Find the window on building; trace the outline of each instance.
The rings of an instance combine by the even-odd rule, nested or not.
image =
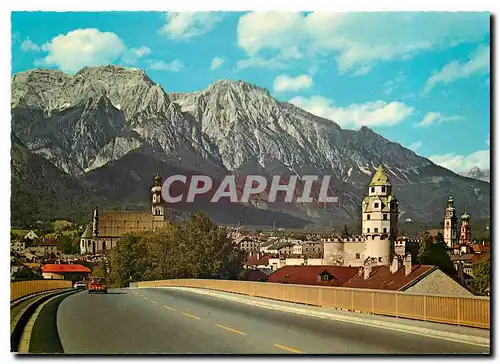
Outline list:
[[[379,207],[379,203],[377,202],[375,202],[374,205],[375,208],[378,208]]]
[[[378,233],[378,228],[374,228],[374,232],[377,233]]]
[[[370,233],[370,228],[367,228],[367,233]]]
[[[360,253],[356,253],[356,259],[360,259]]]
[[[383,232],[386,233],[387,233],[387,228],[383,228]]]
[[[446,227],[449,227],[450,224],[447,220],[446,225]]]
[[[370,220],[370,214],[367,214],[367,220]]]
[[[383,214],[383,220],[387,220],[388,215],[387,214]]]
[[[386,187],[384,186],[381,187],[381,192],[386,192]]]
[[[380,257],[378,257],[378,262],[382,262],[382,258]]]
[[[375,192],[375,188],[373,187],[371,187],[371,192],[374,193]]]

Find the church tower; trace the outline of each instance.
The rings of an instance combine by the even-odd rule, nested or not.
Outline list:
[[[465,211],[464,213],[461,217],[460,238],[460,243],[470,243],[471,241],[471,235],[470,216]]]
[[[398,202],[392,194],[392,186],[382,164],[380,164],[377,169],[369,186],[368,196],[363,199],[362,208],[362,232],[366,247],[365,256],[371,259],[372,265],[390,265],[394,251],[394,243],[397,237],[398,231]]]
[[[445,213],[443,234],[444,236],[444,241],[446,245],[450,248],[454,246],[457,242],[457,219],[455,213],[455,209],[453,205],[454,201],[452,196],[450,195],[449,199],[448,199],[446,208]]]
[[[151,189],[152,197],[152,203],[151,207],[152,211],[153,219],[157,221],[163,221],[165,218],[165,209],[164,202],[162,196],[162,179],[158,170],[154,181],[154,185]]]

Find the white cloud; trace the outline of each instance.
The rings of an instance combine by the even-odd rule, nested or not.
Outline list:
[[[313,79],[308,75],[302,75],[295,77],[291,77],[284,75],[280,75],[275,78],[274,83],[274,92],[298,91],[302,89],[310,88],[313,84]]]
[[[399,85],[403,82],[405,78],[403,70],[396,75],[394,79],[385,82],[384,85],[385,89],[383,92],[386,94],[390,94],[397,89]]]
[[[211,70],[214,70],[218,68],[224,63],[224,59],[219,57],[214,57],[211,64]]]
[[[153,70],[159,70],[173,72],[178,72],[185,67],[184,66],[183,64],[180,60],[176,59],[169,63],[161,60],[152,60],[148,61],[149,68]]]
[[[407,148],[411,150],[416,153],[418,152],[418,151],[422,146],[423,145],[421,141],[416,141],[408,146]]]
[[[429,157],[432,162],[457,173],[467,172],[474,167],[477,167],[481,169],[490,169],[490,150],[480,150],[467,155],[457,155],[454,153],[449,153],[442,155],[436,155]]]
[[[459,79],[467,78],[474,74],[482,74],[489,73],[490,65],[490,47],[485,45],[480,45],[470,56],[468,61],[464,63],[460,63],[459,61],[453,61],[447,64],[439,71],[434,72],[432,76],[427,81],[424,88],[424,94],[429,92],[437,85],[441,83],[448,84]]]
[[[433,13],[429,12],[411,13],[388,12],[384,13],[329,13],[315,12],[305,15],[299,12],[251,12],[240,17],[237,29],[237,38],[239,47],[252,57],[257,57],[261,51],[277,51],[291,47],[296,47],[307,55],[322,55],[337,54],[337,66],[341,72],[358,75],[366,73],[376,64],[383,61],[407,59],[427,50],[440,49],[453,46],[463,41],[476,40],[489,32],[489,15],[485,13]]]
[[[184,12],[180,13],[170,12],[165,14],[166,24],[161,27],[158,32],[162,35],[164,35],[172,39],[188,39],[193,37],[202,35],[211,31],[218,22],[222,20],[223,16],[221,13],[213,12]]]
[[[249,68],[258,68],[279,69],[283,69],[287,67],[285,63],[277,58],[271,58],[267,59],[262,57],[253,57],[238,61],[236,65],[236,69],[239,70]]]
[[[253,55],[246,59],[238,61],[236,66],[237,70],[248,68],[259,68],[278,69],[282,69],[287,68],[287,61],[300,59],[304,57],[303,53],[296,46],[281,49],[277,55],[273,57],[268,57],[266,58],[261,56]]]
[[[23,52],[40,52],[42,49],[43,48],[29,39],[31,38],[27,38],[22,42],[20,47]]]
[[[139,48],[131,48],[126,51],[125,52],[122,56],[122,61],[127,64],[135,64],[139,59],[149,55],[152,53],[151,49],[145,46],[143,46]]]
[[[34,61],[36,65],[51,66],[56,66],[63,71],[72,73],[77,71],[86,66],[94,66],[110,64],[117,59],[126,51],[126,47],[124,43],[115,33],[107,32],[102,32],[97,29],[77,29],[65,34],[60,34],[47,43],[42,46],[42,49],[48,53],[46,57]]]
[[[352,104],[346,107],[338,107],[334,105],[332,101],[320,96],[313,96],[309,98],[299,97],[292,98],[289,102],[313,114],[333,121],[343,127],[358,128],[362,126],[379,127],[395,125],[401,122],[413,113],[414,108],[408,106],[403,103],[397,102],[374,101],[361,104]]]
[[[425,116],[423,120],[419,123],[415,124],[415,126],[422,127],[431,127],[429,126],[440,124],[447,121],[455,121],[463,119],[461,117],[457,115],[451,116],[448,117],[436,112],[430,112],[425,115]]]

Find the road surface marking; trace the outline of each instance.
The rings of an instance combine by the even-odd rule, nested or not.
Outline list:
[[[177,311],[173,308],[168,306],[164,306],[165,308],[172,311]]]
[[[151,303],[156,304],[157,304],[157,302],[150,300]]]
[[[299,350],[282,345],[278,344],[274,344],[275,347],[288,351],[299,354],[303,354],[305,353]]]
[[[182,313],[182,314],[191,318],[195,319],[200,320],[200,318],[196,316],[183,312]]]
[[[214,325],[220,328],[224,329],[228,331],[242,335],[246,335],[245,333],[231,328],[223,325],[215,324]]]

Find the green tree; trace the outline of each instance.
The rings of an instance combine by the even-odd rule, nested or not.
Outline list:
[[[420,234],[420,239],[418,255],[418,262],[421,264],[429,264],[425,262],[429,261],[430,252],[433,242],[432,236],[430,234],[426,229],[424,232]]]
[[[57,237],[57,239],[58,249],[64,253],[67,254],[74,254],[78,252],[78,244],[75,244],[74,240],[69,237],[69,236],[62,234]]]
[[[186,278],[236,279],[241,271],[245,253],[238,250],[228,238],[225,229],[220,228],[203,213],[192,214],[189,220],[179,223],[172,223],[165,228],[154,231],[125,235],[116,248],[110,253],[110,278],[117,286],[126,286],[132,281]]]
[[[444,243],[439,242],[437,243],[433,243],[433,239],[428,231],[424,231],[420,236],[420,243],[418,255],[418,261],[420,264],[433,265],[437,266],[444,272],[455,277],[456,273],[453,264],[451,261]]]
[[[13,279],[16,280],[30,280],[43,279],[43,277],[40,269],[32,269],[25,266],[22,266],[17,272],[13,274]]]
[[[486,289],[490,286],[490,261],[487,259],[481,259],[472,264],[472,277],[473,275],[472,285],[475,291],[480,294],[484,294]]]

